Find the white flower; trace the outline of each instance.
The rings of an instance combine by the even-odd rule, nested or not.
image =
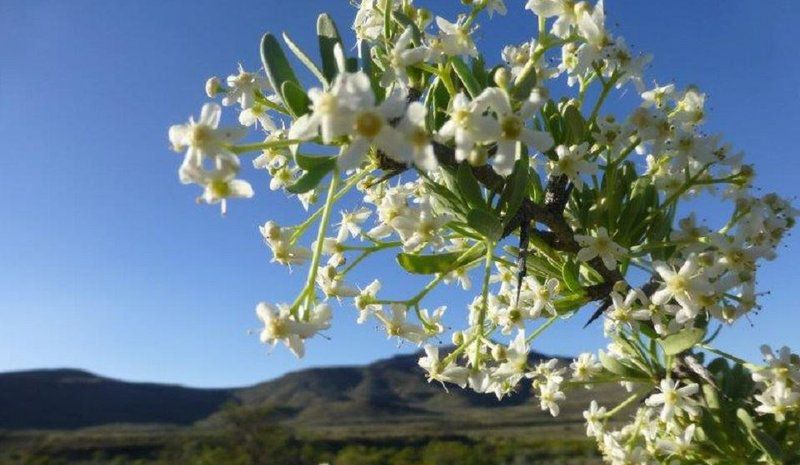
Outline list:
[[[369,149],[373,144],[390,158],[400,162],[409,162],[410,145],[399,131],[390,125],[390,121],[403,115],[405,108],[405,96],[398,92],[393,92],[380,104],[375,107],[375,97],[368,77],[363,73],[357,73],[352,80],[352,89],[344,103],[353,111],[350,133],[350,144],[344,148],[339,156],[338,163],[340,169],[345,170],[356,168],[360,165]]]
[[[572,380],[580,382],[589,381],[596,375],[602,371],[602,366],[593,353],[581,353],[578,358],[571,363],[570,367],[572,370]]]
[[[273,252],[273,259],[270,261],[279,263],[283,265],[298,265],[303,263],[311,257],[311,251],[307,248],[299,246],[293,245],[290,240],[288,231],[282,228],[273,221],[267,221],[264,225],[259,227],[261,233],[264,238],[265,242]]]
[[[547,132],[534,130],[525,126],[525,122],[534,114],[535,107],[528,105],[523,105],[521,109],[515,112],[512,108],[512,103],[507,92],[495,87],[491,87],[484,90],[476,99],[482,101],[496,113],[499,124],[499,136],[497,140],[497,151],[490,161],[499,175],[507,176],[511,174],[514,163],[519,156],[520,144],[521,143],[540,152],[544,152],[552,147],[553,139]]]
[[[382,309],[382,305],[373,303],[377,298],[377,293],[381,287],[381,283],[376,279],[371,282],[368,286],[361,290],[354,300],[354,304],[359,312],[359,316],[357,320],[358,324],[363,324],[369,316]]]
[[[340,75],[333,87],[327,91],[316,87],[309,89],[308,96],[312,103],[311,112],[304,115],[293,122],[288,135],[289,139],[309,140],[320,134],[324,143],[329,144],[337,137],[347,133],[351,123],[349,111],[343,107],[338,94],[341,88],[342,76]]]
[[[330,307],[325,303],[319,304],[310,310],[308,318],[299,320],[290,312],[290,306],[285,304],[276,305],[260,302],[255,310],[264,327],[260,333],[260,339],[262,343],[275,345],[279,342],[284,343],[298,358],[302,358],[305,352],[304,341],[320,331],[330,328],[331,312]]]
[[[752,376],[755,382],[786,384],[792,382],[800,384],[800,363],[793,361],[793,356],[790,348],[786,346],[781,347],[778,352],[777,356],[770,347],[766,345],[762,345],[760,349],[767,366],[760,370],[754,372]],[[795,360],[798,359],[794,356]]]
[[[445,226],[450,220],[450,215],[437,215],[433,210],[429,204],[422,204],[419,209],[407,210],[407,214],[395,217],[391,222],[391,226],[396,229],[403,241],[403,246],[408,250],[414,250],[423,245],[431,243],[440,246],[444,243],[444,239],[441,235],[441,228]]]
[[[412,158],[415,165],[421,169],[426,171],[430,171],[436,168],[438,164],[431,141],[431,137],[426,128],[425,123],[427,112],[425,105],[419,102],[412,102],[407,107],[405,117],[397,127],[403,134],[410,145]]]
[[[535,280],[531,280],[531,287],[533,302],[533,308],[530,310],[531,318],[537,318],[541,313],[544,308],[551,315],[557,314],[554,301],[558,294],[560,285],[558,279],[554,278],[550,278],[542,284]]]
[[[604,422],[607,413],[605,407],[598,407],[597,401],[592,399],[589,410],[583,411],[583,416],[586,420],[587,436],[592,437],[602,437],[605,427]]]
[[[428,337],[424,329],[419,325],[409,323],[407,319],[407,306],[400,304],[394,303],[390,305],[391,314],[387,315],[383,310],[375,312],[375,316],[384,324],[385,331],[389,337],[396,337],[407,340],[416,344],[420,344],[425,341]]]
[[[481,3],[485,3],[485,8],[488,15],[491,18],[496,11],[499,15],[504,15],[507,13],[507,9],[504,0],[481,0]]]
[[[471,102],[464,93],[460,93],[453,98],[450,113],[450,119],[439,129],[439,135],[443,140],[456,139],[455,156],[457,161],[463,161],[469,158],[471,152],[477,143],[491,142],[497,139],[500,128],[498,122],[493,118],[484,114],[486,107],[486,102],[477,99]]]
[[[196,175],[192,175],[195,181],[205,187],[202,196],[198,199],[207,204],[213,204],[220,203],[222,215],[226,214],[228,198],[249,198],[253,196],[254,192],[252,186],[246,181],[234,178],[238,172],[238,166],[232,166],[222,159],[218,159],[217,162],[218,169],[208,172],[198,171]]]
[[[443,280],[447,284],[457,282],[460,287],[464,290],[469,290],[472,286],[472,281],[469,274],[469,268],[465,266],[456,269],[449,273]]]
[[[787,385],[780,383],[776,383],[771,386],[761,394],[754,395],[754,399],[759,403],[755,410],[762,414],[769,414],[774,415],[776,421],[783,422],[787,413],[792,410],[797,410],[800,406],[800,392],[793,392]]]
[[[297,167],[286,164],[282,166],[270,169],[269,171],[272,177],[269,187],[271,191],[274,191],[285,188],[294,183],[295,177],[298,171]]]
[[[685,411],[694,416],[699,412],[697,401],[691,398],[700,390],[698,384],[692,383],[679,388],[679,383],[667,378],[660,382],[660,393],[653,394],[645,400],[647,406],[654,407],[659,405],[663,406],[660,414],[660,419],[665,422],[669,421],[676,415],[680,415]]]
[[[532,57],[535,49],[535,41],[533,41],[523,43],[517,46],[508,45],[503,48],[500,55],[510,68],[511,76],[515,78],[519,75]]]
[[[448,383],[456,384],[463,388],[466,387],[469,374],[469,369],[465,367],[460,367],[452,363],[444,366],[442,361],[439,357],[439,351],[438,347],[431,345],[425,345],[424,349],[427,356],[422,357],[418,362],[419,366],[426,370],[429,382],[435,380],[443,384]]]
[[[651,299],[654,304],[659,305],[666,304],[670,299],[675,299],[682,308],[675,317],[680,324],[695,318],[701,307],[700,303],[701,297],[710,293],[711,289],[704,275],[703,270],[699,268],[696,258],[692,256],[688,258],[677,272],[671,267],[662,262],[655,262],[653,266],[655,270],[664,281],[664,285],[655,292]]]
[[[376,0],[361,0],[355,18],[352,28],[356,33],[358,40],[375,40],[380,36],[383,31],[383,14],[375,8]]]
[[[620,326],[626,324],[636,328],[639,321],[651,320],[654,316],[649,306],[649,302],[645,294],[639,289],[629,289],[627,294],[624,298],[617,291],[612,291],[609,295],[612,301],[612,308],[607,313],[607,332],[611,332],[617,330]]]
[[[343,281],[342,277],[336,270],[335,266],[327,265],[323,267],[319,267],[316,277],[316,283],[327,297],[335,297],[338,299],[345,297],[353,297],[359,294],[358,290]]]
[[[439,306],[431,313],[426,309],[421,309],[419,313],[422,321],[424,322],[424,329],[427,335],[432,336],[440,334],[444,331],[445,327],[441,321],[447,308],[446,306]]]
[[[197,177],[204,169],[204,162],[218,158],[224,158],[228,165],[238,166],[238,158],[230,151],[230,145],[245,135],[246,130],[242,128],[218,128],[221,112],[221,107],[214,103],[207,103],[202,108],[199,120],[195,121],[191,116],[188,124],[171,126],[169,130],[169,139],[175,151],[187,151],[179,172],[180,181],[185,184],[197,182]]]
[[[656,443],[659,449],[669,453],[680,457],[687,453],[692,448],[692,442],[697,424],[692,423],[684,430],[683,435],[677,435],[670,439],[658,439]]]
[[[546,18],[554,16],[558,17],[552,28],[552,33],[560,37],[565,37],[569,34],[571,26],[576,26],[578,21],[577,6],[575,0],[528,0],[525,8],[531,10],[537,15]]]
[[[387,65],[381,79],[381,85],[388,87],[396,81],[405,86],[409,84],[406,70],[408,67],[424,61],[429,53],[427,48],[423,46],[411,47],[413,36],[413,29],[409,26],[405,30],[397,39],[394,46],[387,55]]]
[[[343,211],[341,213],[342,220],[340,221],[337,237],[337,242],[343,242],[347,239],[348,235],[354,238],[360,235],[362,231],[361,225],[369,218],[371,212],[367,207],[362,207],[351,212]]]
[[[509,383],[514,386],[522,377],[531,377],[530,371],[528,365],[528,360],[530,348],[526,340],[525,330],[519,330],[516,337],[509,345],[505,353],[505,361],[499,365],[495,372],[495,376],[506,378],[510,378]]]
[[[244,126],[249,127],[258,124],[260,124],[263,129],[267,131],[275,131],[277,127],[268,113],[268,108],[260,103],[254,103],[253,105],[240,112],[238,120]]]
[[[587,160],[588,144],[584,143],[579,145],[575,145],[568,147],[561,145],[557,146],[555,150],[558,157],[556,161],[550,161],[549,166],[552,175],[566,175],[575,185],[578,189],[582,189],[583,185],[582,175],[588,175],[595,174],[598,168],[595,162]]]
[[[254,106],[256,102],[256,94],[265,91],[272,90],[266,78],[255,73],[246,72],[240,63],[238,74],[227,76],[227,82],[228,88],[222,101],[223,105],[228,106],[238,102],[242,109],[248,109]]]
[[[647,107],[655,106],[657,108],[664,108],[674,96],[675,88],[675,84],[670,84],[663,86],[658,86],[641,94],[643,101],[642,106]]]
[[[627,253],[626,249],[615,242],[610,238],[605,227],[599,227],[593,236],[576,234],[575,239],[582,248],[577,254],[577,259],[581,261],[588,262],[596,257],[600,258],[607,269],[612,270],[616,268],[617,261],[623,258]]]
[[[456,56],[463,55],[478,56],[478,52],[471,37],[471,31],[465,23],[467,17],[460,17],[456,23],[452,23],[441,17],[436,17],[436,23],[440,30],[439,38],[442,49],[445,54],[449,56]]]
[[[560,407],[558,402],[565,399],[565,395],[560,389],[560,384],[550,381],[539,386],[539,395],[540,405],[542,410],[549,410],[552,416],[558,416],[560,412]]]
[[[355,73],[349,73],[345,71],[345,59],[342,47],[338,45],[333,49],[339,73],[329,89],[313,88],[309,89],[308,96],[312,103],[310,107],[311,111],[297,119],[293,122],[288,134],[289,139],[309,140],[321,135],[322,143],[329,144],[337,137],[347,134],[352,126],[352,112],[344,103],[353,86],[351,82],[355,77]]]

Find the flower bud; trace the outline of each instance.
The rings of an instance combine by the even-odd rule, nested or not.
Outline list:
[[[215,98],[219,92],[223,90],[221,80],[215,76],[210,78],[206,81],[205,88],[206,93],[209,98]]]
[[[498,344],[493,347],[491,353],[493,360],[499,362],[504,361],[507,357],[507,351],[505,346]]]
[[[504,89],[508,88],[510,77],[508,70],[504,67],[500,67],[495,71],[494,76],[494,81],[498,87]]]
[[[271,241],[279,240],[281,236],[281,229],[279,225],[274,221],[270,220],[265,223],[260,229],[262,234],[266,240]]]
[[[451,337],[451,341],[453,345],[459,346],[463,344],[464,340],[464,336],[462,331],[454,331]]]

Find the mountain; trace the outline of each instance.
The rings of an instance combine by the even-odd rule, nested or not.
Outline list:
[[[13,372],[0,374],[0,429],[71,429],[115,423],[142,424],[189,424],[207,417],[215,412],[227,401],[232,400],[232,391],[217,389],[196,389],[164,384],[126,382],[102,377],[85,371],[70,369],[56,369]]]
[[[556,427],[561,431],[567,423],[580,429],[581,413],[589,401],[589,393],[581,390],[570,393],[557,420],[542,412],[530,393],[530,383],[523,383],[519,391],[500,402],[494,397],[451,386],[447,392],[439,383],[428,383],[417,363],[419,354],[409,354],[378,361],[368,365],[316,368],[290,373],[276,379],[248,387],[232,389],[196,389],[179,386],[147,383],[132,383],[106,378],[78,370],[40,370],[0,374],[0,429],[72,429],[117,424],[162,426],[171,425],[213,427],[219,423],[223,405],[237,403],[242,409],[273,407],[277,419],[283,423],[332,438],[337,437],[435,434],[456,429],[461,432],[478,431],[488,428],[504,431]],[[591,391],[591,398],[610,399],[620,396],[615,389]],[[531,353],[531,362],[542,359],[543,355]]]

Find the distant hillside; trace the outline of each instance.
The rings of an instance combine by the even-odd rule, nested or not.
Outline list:
[[[84,371],[69,369],[12,372],[0,374],[0,429],[71,429],[115,423],[146,424],[189,424],[207,417],[218,410],[224,403],[232,398],[232,392],[228,390],[195,389],[171,385],[126,382],[102,377]]]
[[[224,404],[234,402],[245,408],[256,406],[274,406],[281,422],[332,437],[404,435],[430,435],[456,430],[463,433],[491,428],[497,430],[525,430],[555,427],[562,431],[565,424],[577,424],[582,421],[581,412],[588,402],[587,392],[572,392],[562,410],[562,415],[556,419],[541,411],[530,395],[530,383],[523,383],[520,391],[500,402],[492,395],[483,395],[453,387],[446,391],[439,383],[428,383],[417,363],[419,354],[401,355],[364,366],[314,368],[287,374],[279,378],[250,387],[235,389],[195,389],[170,385],[131,383],[105,378],[78,370],[43,370],[0,374],[0,429],[72,429],[113,424],[186,425],[214,426],[218,421],[219,411]],[[591,393],[600,399],[618,396],[617,391],[607,390]],[[542,358],[541,354],[531,354],[532,362]]]

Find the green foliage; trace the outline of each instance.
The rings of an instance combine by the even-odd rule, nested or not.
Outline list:
[[[341,46],[342,42],[339,32],[333,20],[327,13],[323,13],[318,17],[317,24],[317,31],[320,53],[322,61],[322,70],[324,77],[331,83],[338,73],[334,51],[337,44]]]
[[[297,87],[302,88],[277,39],[271,34],[268,33],[263,36],[261,43],[261,58],[271,86],[278,94],[284,103],[288,106],[285,95],[283,93],[284,88],[283,85],[286,82],[293,82]]]

